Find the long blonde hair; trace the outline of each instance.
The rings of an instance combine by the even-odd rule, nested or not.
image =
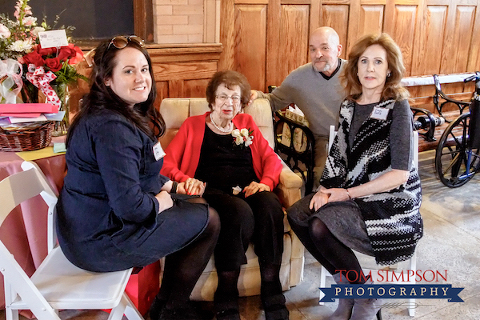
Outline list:
[[[379,34],[372,34],[364,36],[358,40],[351,50],[348,57],[348,62],[341,76],[341,80],[350,99],[356,99],[362,94],[362,86],[358,77],[358,61],[360,57],[365,51],[369,47],[373,45],[380,45],[386,50],[388,67],[391,73],[386,79],[385,85],[382,94],[382,100],[393,99],[397,101],[409,98],[409,91],[401,85],[401,80],[405,72],[401,50],[391,37],[385,33]]]

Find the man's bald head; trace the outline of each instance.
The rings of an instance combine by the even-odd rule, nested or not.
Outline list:
[[[309,50],[312,63],[315,70],[323,73],[329,77],[334,72],[338,65],[338,57],[340,56],[342,47],[339,42],[339,37],[337,33],[333,28],[324,26],[316,29],[310,34]]]

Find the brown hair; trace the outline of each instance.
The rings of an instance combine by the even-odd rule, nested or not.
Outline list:
[[[135,41],[128,41],[125,47],[119,49],[112,45],[110,40],[105,40],[100,43],[95,50],[93,69],[90,76],[90,92],[83,98],[83,102],[80,110],[75,117],[69,129],[67,136],[67,146],[80,119],[92,113],[97,112],[103,109],[109,109],[121,114],[142,131],[153,139],[162,135],[165,130],[165,124],[164,120],[154,105],[157,94],[151,59],[147,50]],[[116,94],[110,87],[105,85],[105,79],[112,76],[113,70],[117,63],[116,55],[126,47],[131,47],[140,51],[145,57],[148,63],[149,71],[152,81],[151,91],[146,101],[137,104],[132,108]]]
[[[238,72],[231,70],[227,70],[225,71],[219,71],[215,73],[209,82],[206,91],[206,99],[209,105],[210,109],[212,109],[212,106],[215,101],[216,97],[216,91],[219,86],[223,83],[230,91],[235,86],[239,86],[241,93],[241,100],[242,108],[246,106],[250,98],[251,92],[251,87],[246,77],[242,74]]]
[[[397,100],[402,100],[409,97],[409,92],[400,83],[405,71],[401,50],[391,37],[385,33],[379,34],[371,34],[360,38],[352,48],[348,57],[348,62],[341,77],[346,92],[351,99],[356,99],[362,94],[362,86],[358,77],[358,61],[360,57],[365,51],[369,47],[373,45],[381,45],[386,51],[388,67],[391,73],[386,79],[384,88],[382,94],[382,100],[391,99]]]

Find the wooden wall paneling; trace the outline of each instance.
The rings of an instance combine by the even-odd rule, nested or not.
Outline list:
[[[411,65],[409,75],[412,76],[418,75],[422,75],[420,63],[423,62],[421,58],[424,54],[423,50],[424,50],[423,42],[426,38],[426,27],[425,27],[427,19],[426,15],[426,4],[425,0],[419,0],[417,8],[416,21],[414,32],[413,49],[412,47]],[[433,94],[434,86],[427,86],[427,94],[422,87],[408,87],[411,97],[422,97],[429,93]],[[428,110],[433,111],[433,105]]]
[[[360,13],[360,27],[359,31],[361,36],[368,34],[374,34],[381,33],[383,30],[384,17],[385,5],[379,4],[369,4],[371,3],[363,4],[362,2]]]
[[[349,14],[350,8],[349,4],[328,4],[326,3],[322,5],[322,26],[328,26],[334,29],[338,33],[342,50],[340,57],[347,60],[347,42],[348,36]]]
[[[235,5],[235,42],[234,65],[234,69],[240,72],[246,76],[252,88],[256,90],[265,90],[266,49],[267,39],[266,41],[267,23],[267,5]]]
[[[168,91],[167,95],[162,97],[195,97],[190,95],[193,92],[198,92],[198,90],[191,91],[186,91],[185,81],[192,80],[209,80],[217,70],[217,62],[200,62],[196,62],[188,63],[158,63],[153,65],[154,76],[156,81],[166,81],[168,84]],[[206,86],[205,81],[201,81],[200,83],[205,85],[203,91],[204,93]]]
[[[157,83],[158,99],[158,106],[162,99],[168,97],[203,97],[208,81],[218,69],[219,60],[222,49],[221,44],[206,44],[184,45],[176,44],[178,45],[156,45],[148,46],[148,50],[151,57],[154,76]]]
[[[467,70],[474,72],[475,71],[480,71],[480,0],[477,0],[477,4],[475,14],[475,20],[473,26],[473,30],[470,49],[468,62],[467,66]]]
[[[202,62],[198,61],[193,61],[195,62],[187,63],[182,62],[176,63],[158,63],[153,65],[154,76],[157,81],[168,80],[186,80],[197,79],[210,78],[217,70],[217,62],[213,61],[206,61]]]
[[[229,70],[234,69],[235,49],[234,47],[235,43],[235,14],[234,10],[235,2],[234,0],[221,0],[221,11],[220,40],[223,45],[223,50],[220,58],[219,65],[219,70]]]
[[[157,110],[161,109],[160,108],[161,101],[165,98],[169,97],[168,86],[168,81],[156,81],[157,97],[155,101],[154,105]]]
[[[392,9],[389,5],[387,5],[388,13],[385,18],[385,27],[384,32],[389,33],[401,49],[404,63],[406,69],[405,76],[410,76],[412,72],[413,51],[416,27],[417,21],[418,5],[404,5],[394,4]]]
[[[281,48],[279,47],[281,22],[279,18],[281,15],[281,0],[269,0],[268,4],[267,19],[267,41],[266,64],[266,83],[263,92],[267,91],[269,85],[276,86],[280,85],[284,78],[279,74],[277,69],[279,62],[280,52]]]
[[[420,69],[422,61],[421,56],[425,53],[423,52],[424,46],[424,41],[426,38],[427,11],[427,10],[425,1],[421,0],[418,7],[417,22],[415,30],[415,35],[412,60],[411,76],[420,75],[422,70]]]
[[[411,74],[412,76],[421,75],[432,75],[440,72],[440,68],[441,54],[444,43],[445,28],[448,8],[446,5],[436,5],[434,1],[424,2],[421,22],[416,29],[416,37],[413,60]],[[411,92],[413,96],[419,97],[432,96],[434,93],[434,85],[417,87],[416,91]]]
[[[388,32],[399,45],[403,54],[407,76],[426,75],[437,73],[447,73],[472,72],[480,69],[480,0],[221,0],[221,38],[224,48],[220,62],[220,69],[237,69],[246,74],[254,86],[261,90],[266,91],[268,85],[279,85],[291,70],[308,61],[308,35],[319,26],[328,25],[338,31],[343,49],[342,57],[346,58],[351,46],[363,35],[369,33]],[[434,87],[430,85],[409,88],[413,97],[424,97],[433,95]],[[465,89],[459,84],[442,86],[446,90],[472,92],[473,84],[467,85]],[[254,52],[265,51],[265,75],[261,74],[261,56],[250,54],[255,45]],[[245,22],[255,17],[255,29]],[[251,69],[258,69],[254,77],[250,75]],[[250,43],[246,43],[244,38],[253,39]],[[262,14],[266,10],[266,21]]]
[[[476,7],[472,6],[456,5],[452,3],[450,6],[449,11],[452,17],[448,22],[447,32],[449,36],[445,36],[444,49],[442,53],[442,57],[440,73],[444,73],[467,72],[468,58],[471,43]],[[454,93],[463,92],[465,85],[462,83],[453,83],[445,86],[445,93]]]
[[[278,50],[279,52],[279,58],[277,66],[277,76],[283,80],[290,72],[309,61],[308,49],[309,35],[310,5],[281,5],[281,17],[280,38]]]
[[[192,97],[201,98],[206,96],[206,88],[210,79],[210,78],[206,79],[200,79],[188,80],[184,81],[184,87],[185,97]]]
[[[347,43],[343,45],[348,58],[348,56],[350,49],[357,40],[362,34],[360,32],[360,10],[361,12],[360,4],[360,0],[351,0],[349,8],[348,27],[348,32]]]
[[[323,13],[323,5],[322,0],[311,0],[310,3],[310,21],[309,26],[308,35],[312,32],[319,27],[327,25],[324,18]]]
[[[421,42],[421,50],[420,54],[417,58],[419,59],[418,68],[415,75],[420,75],[440,73],[441,52],[444,46],[444,40],[448,7],[443,5],[430,5],[426,7],[425,24],[423,33],[424,37]]]
[[[175,80],[168,80],[168,97],[173,98],[171,97],[177,98],[181,98],[186,97],[184,93],[185,92],[184,87],[184,80],[182,79],[177,79]]]

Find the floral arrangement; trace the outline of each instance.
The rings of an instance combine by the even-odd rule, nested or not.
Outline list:
[[[15,11],[14,15],[17,21],[10,20],[5,14],[0,14],[0,59],[16,59],[22,66],[22,76],[24,88],[22,90],[22,97],[25,102],[35,102],[35,95],[39,88],[48,97],[45,91],[51,89],[50,85],[59,85],[64,86],[81,79],[87,80],[86,77],[78,73],[73,65],[79,62],[83,59],[83,54],[79,47],[72,44],[58,48],[42,48],[39,39],[39,32],[53,29],[57,23],[58,15],[53,28],[47,25],[45,18],[39,26],[37,23],[37,18],[33,17],[31,8],[28,4],[29,0],[17,0],[15,7]],[[75,28],[70,26],[66,27],[62,27],[59,29],[65,29],[67,34]],[[58,97],[54,103],[60,106],[63,97]]]
[[[246,128],[244,128],[240,130],[238,129],[234,129],[231,134],[234,138],[234,142],[237,146],[246,147],[247,147],[253,143],[252,141],[254,137],[252,134],[253,132],[254,131]]]
[[[0,59],[6,59],[8,58],[17,59],[31,50],[33,45],[37,43],[38,33],[46,30],[46,24],[44,21],[41,26],[37,26],[37,18],[33,17],[32,14],[31,8],[28,4],[28,0],[18,0],[16,6],[14,15],[17,21],[12,21],[4,14],[0,14]]]

